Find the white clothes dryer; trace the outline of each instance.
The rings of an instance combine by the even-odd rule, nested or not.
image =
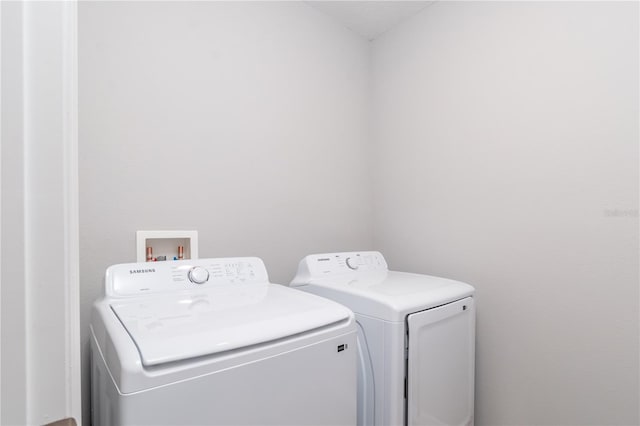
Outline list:
[[[474,415],[475,315],[474,288],[461,282],[419,274],[389,271],[384,257],[378,252],[352,252],[309,255],[302,260],[291,286],[337,301],[355,311],[358,328],[358,426],[432,425],[473,425]]]
[[[90,327],[92,355],[92,418],[94,426],[137,425],[351,425],[356,423],[356,329],[353,313],[335,302],[270,283],[263,262],[257,258],[225,258],[114,265],[106,270],[105,297],[94,304]]]

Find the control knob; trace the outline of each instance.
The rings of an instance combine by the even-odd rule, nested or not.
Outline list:
[[[209,273],[208,270],[202,267],[195,266],[190,269],[188,273],[188,277],[191,282],[195,284],[202,284],[208,281],[209,277]]]
[[[353,270],[357,270],[358,268],[358,266],[356,262],[356,258],[350,257],[346,259],[346,264],[349,268]]]

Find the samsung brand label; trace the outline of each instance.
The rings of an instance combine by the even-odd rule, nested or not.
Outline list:
[[[153,268],[148,268],[150,269],[134,269],[130,270],[130,274],[136,274],[153,273],[157,271]]]

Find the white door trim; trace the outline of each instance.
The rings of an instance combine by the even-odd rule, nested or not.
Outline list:
[[[65,247],[66,261],[65,268],[66,298],[67,329],[66,356],[68,369],[67,374],[67,416],[75,418],[78,424],[82,422],[81,399],[81,377],[79,271],[79,204],[78,153],[78,35],[77,1],[64,2],[63,17],[63,95],[64,193]]]
[[[1,116],[2,144],[1,233],[1,305],[2,329],[0,369],[2,387],[0,424],[44,424],[68,418],[81,422],[81,376],[79,302],[78,140],[77,61],[77,1],[39,2],[1,2],[3,24],[0,53],[3,59],[1,96],[3,109]]]
[[[24,148],[23,108],[24,102],[23,31],[23,2],[1,2],[0,54],[2,58],[0,127],[2,140],[0,147],[2,154],[0,206],[2,210],[0,233],[2,248],[0,255],[2,288],[0,300],[1,332],[0,389],[4,390],[0,395],[2,407],[0,424],[25,424],[27,416],[27,404],[26,317],[25,313],[26,293],[24,277],[25,271]]]

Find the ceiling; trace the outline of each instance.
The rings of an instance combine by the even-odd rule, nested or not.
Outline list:
[[[311,6],[339,20],[347,27],[358,34],[370,40],[374,39],[402,21],[417,13],[435,1],[398,1],[388,0],[386,1],[305,1]]]

